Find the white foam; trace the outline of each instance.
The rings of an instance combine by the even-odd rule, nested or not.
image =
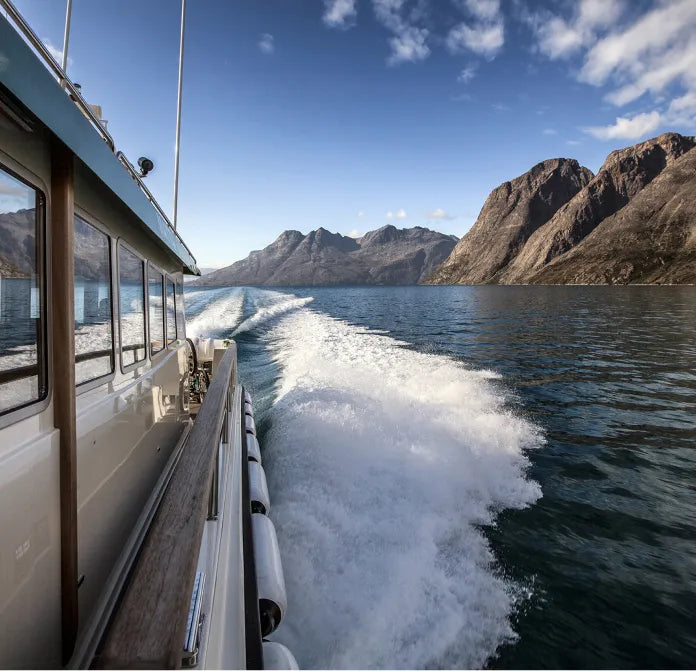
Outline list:
[[[239,323],[242,317],[244,298],[244,294],[241,289],[222,288],[209,292],[198,292],[191,294],[191,298],[187,297],[187,336],[191,338],[198,336],[210,336],[221,330],[229,330]],[[202,306],[200,312],[189,317],[188,313]]]
[[[263,336],[280,369],[277,400],[271,410],[263,450],[288,590],[289,612],[273,639],[288,645],[302,668],[371,668],[482,667],[500,644],[515,637],[509,621],[515,597],[515,587],[498,574],[492,552],[478,525],[493,523],[500,509],[526,507],[541,495],[539,486],[525,476],[525,448],[540,446],[542,438],[534,426],[505,410],[505,400],[488,379],[491,373],[472,371],[447,357],[414,352],[395,340],[303,308],[287,315]]]
[[[304,306],[313,301],[313,297],[297,298],[293,296],[288,298],[286,294],[282,294],[274,292],[264,292],[263,299],[271,298],[276,300],[271,304],[263,307],[259,307],[255,313],[240,324],[234,332],[233,335],[252,330],[258,326],[286,313]]]

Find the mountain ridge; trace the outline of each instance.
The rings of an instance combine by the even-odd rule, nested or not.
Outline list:
[[[491,192],[474,226],[459,242],[448,259],[425,282],[431,284],[544,284],[589,283],[604,284],[627,283],[696,283],[696,266],[690,245],[696,234],[696,137],[665,133],[654,138],[610,153],[596,175],[569,159],[553,159],[543,162],[511,181],[502,184]],[[544,222],[534,218],[528,205],[536,200],[555,206],[566,194],[570,195]],[[554,165],[567,168],[545,181],[533,179],[541,167]],[[501,192],[515,206],[507,211],[500,197]],[[516,217],[513,222],[515,235],[510,234],[510,218]],[[495,251],[497,262],[485,264]],[[543,193],[550,184],[553,192]],[[659,227],[659,236],[652,227]]]
[[[450,253],[456,244],[457,238],[418,226],[401,230],[389,224],[374,231],[369,231],[358,239],[331,232],[322,226],[305,234],[292,229],[284,231],[269,245],[261,250],[254,250],[246,258],[191,282],[191,286],[229,286],[240,285],[263,286],[316,286],[350,284],[404,285],[417,284],[432,274]]]

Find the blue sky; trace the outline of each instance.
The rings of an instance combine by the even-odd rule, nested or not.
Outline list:
[[[282,231],[291,227],[306,232],[320,226],[346,234],[359,234],[391,222],[398,226],[424,225],[461,236],[470,228],[491,189],[548,157],[572,157],[596,172],[608,152],[668,130],[696,133],[696,0],[263,0],[188,0],[181,157],[179,228],[202,266],[223,266],[269,244]],[[180,7],[178,0],[74,0],[68,72],[90,102],[101,104],[117,146],[134,161],[143,154],[157,164],[147,183],[166,211],[171,211]],[[18,7],[42,39],[61,51],[65,5],[58,0],[15,0]]]

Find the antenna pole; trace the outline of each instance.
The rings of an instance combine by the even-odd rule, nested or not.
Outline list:
[[[67,74],[69,40],[72,8],[72,0],[67,0],[64,33],[64,37],[62,59],[62,71]]]
[[[175,231],[177,227],[178,193],[179,167],[180,130],[181,124],[182,86],[183,78],[184,52],[185,17],[186,9],[186,0],[182,0],[181,7],[181,24],[180,45],[179,62],[178,81],[177,104],[176,134],[175,149],[174,195],[173,204],[173,224]]]

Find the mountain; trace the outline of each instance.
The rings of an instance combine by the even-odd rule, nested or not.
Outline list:
[[[247,258],[198,279],[191,284],[201,286],[230,285],[275,286],[309,286],[357,284],[406,285],[419,283],[431,274],[449,256],[458,239],[421,227],[400,229],[387,225],[358,239],[345,236],[320,228],[305,235],[295,230],[285,231],[271,244],[262,250],[251,252]]]
[[[535,165],[530,171],[494,189],[487,199],[474,226],[459,242],[450,256],[430,279],[429,283],[462,284],[475,284],[489,282],[499,270],[511,262],[525,245],[528,239],[577,193],[591,181],[593,174],[573,159],[551,159]]]
[[[647,186],[615,214],[605,219],[580,243],[539,270],[532,277],[533,283],[560,284],[692,283],[696,282],[696,148],[671,163]]]
[[[596,176],[567,158],[545,161],[511,182],[503,184],[491,193],[475,225],[461,240],[443,265],[428,281],[432,283],[497,284],[560,283],[696,282],[696,267],[687,263],[692,254],[693,234],[688,232],[696,225],[692,203],[696,196],[696,171],[693,166],[696,155],[696,138],[666,133],[656,138],[610,153]],[[555,166],[556,175],[545,179],[549,166]],[[549,206],[535,209],[527,205],[540,201]]]
[[[641,190],[684,153],[694,147],[694,139],[671,133],[667,133],[651,140],[611,153],[593,180],[573,198],[530,238],[523,251],[496,280],[501,283],[522,283],[532,281],[534,274],[546,264],[569,250],[589,234],[602,222],[628,204]]]

